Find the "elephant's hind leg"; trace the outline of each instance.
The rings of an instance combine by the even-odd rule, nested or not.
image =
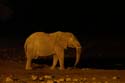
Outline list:
[[[32,59],[28,58],[27,57],[26,68],[24,69],[29,70],[31,70],[32,69],[31,64]]]
[[[51,69],[54,69],[57,64],[58,60],[58,59],[57,55],[53,55],[53,63],[51,67]]]

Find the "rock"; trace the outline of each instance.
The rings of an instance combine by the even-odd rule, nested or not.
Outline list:
[[[50,75],[45,75],[44,78],[47,79],[51,79],[54,78]]]
[[[69,75],[66,75],[66,77],[69,77]]]
[[[32,75],[31,78],[33,81],[37,80],[38,78],[38,76],[36,75]]]
[[[64,79],[67,81],[72,81],[72,79],[68,77],[69,78]]]
[[[110,83],[108,81],[104,81],[104,83]]]
[[[114,80],[119,79],[121,78],[117,76],[113,76],[112,79]]]
[[[91,82],[94,83],[98,83],[95,81]]]
[[[59,82],[62,82],[66,80],[63,78],[58,79]]]
[[[44,79],[41,75],[39,78],[40,81],[43,81]]]
[[[80,81],[79,83],[86,83],[81,81]]]
[[[76,78],[75,78],[71,80],[77,82],[80,80]]]
[[[54,83],[59,83],[62,82],[56,79],[54,79]]]
[[[45,81],[41,81],[43,82],[39,82],[42,83],[47,83]]]
[[[96,77],[92,77],[92,80],[96,80]]]
[[[54,83],[54,81],[52,80],[47,80],[47,82],[45,83]]]
[[[6,77],[5,82],[9,83],[10,82],[14,82],[14,80],[10,77]]]
[[[86,81],[88,79],[85,77],[81,80]]]

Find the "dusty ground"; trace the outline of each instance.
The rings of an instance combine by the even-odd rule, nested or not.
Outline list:
[[[56,79],[65,78],[63,79],[69,78],[73,79],[75,78],[79,80],[80,81],[74,82],[60,82],[63,83],[94,83],[124,83],[125,81],[125,70],[111,69],[101,69],[85,68],[72,68],[70,67],[63,71],[58,70],[58,66],[55,70],[50,70],[49,67],[51,66],[44,63],[45,64],[33,64],[33,70],[27,71],[25,69],[25,58],[19,55],[23,55],[23,53],[19,53],[17,50],[16,55],[16,57],[18,53],[18,57],[15,58],[15,56],[7,57],[5,57],[9,55],[7,55],[1,56],[0,59],[0,83],[5,83],[7,77],[11,75],[12,75],[13,79],[13,82],[11,83],[44,83],[43,82],[43,81],[37,80],[33,81],[31,77],[33,75],[35,75],[39,77],[44,77],[45,75],[49,75],[53,77],[52,80]],[[45,83],[47,83],[48,82],[44,82]]]
[[[125,81],[124,77],[125,75],[125,70],[108,70],[98,69],[84,68],[80,69],[82,68],[77,68],[73,69],[71,67],[71,69],[69,68],[63,71],[59,71],[58,68],[54,70],[50,70],[48,66],[46,65],[42,66],[44,65],[35,65],[34,63],[34,69],[30,71],[25,71],[24,66],[25,68],[25,63],[23,62],[6,61],[2,61],[1,59],[0,63],[1,67],[0,68],[0,82],[1,82],[5,81],[6,77],[10,75],[14,75],[14,78],[18,80],[14,80],[17,81],[21,81],[25,83],[41,83],[37,81],[32,81],[31,76],[34,75],[40,76],[49,75],[54,76],[53,80],[54,79],[63,78],[68,78],[65,76],[69,76],[68,77],[73,79],[74,78],[78,78],[78,79],[82,78],[86,79],[87,82],[86,83],[88,82],[89,83],[95,82],[100,83],[124,83]]]

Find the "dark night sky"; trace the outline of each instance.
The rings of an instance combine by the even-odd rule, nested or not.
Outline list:
[[[0,31],[3,37],[7,35],[12,36],[16,35],[20,37],[24,37],[28,35],[33,32],[38,31],[43,31],[50,32],[60,30],[64,31],[68,31],[79,34],[78,35],[78,36],[85,35],[93,36],[106,35],[122,35],[123,37],[122,33],[124,33],[123,29],[125,25],[124,24],[124,20],[125,16],[120,15],[116,15],[108,14],[110,12],[102,11],[104,12],[100,11],[96,15],[94,7],[89,8],[81,7],[82,6],[77,7],[72,5],[68,7],[60,4],[53,5],[48,3],[48,5],[44,6],[41,2],[25,0],[18,1],[14,0],[8,1],[10,0],[1,0],[0,7],[0,25],[1,29]],[[7,33],[8,31],[8,35]]]
[[[18,1],[14,0],[1,0],[0,3],[0,29],[1,37],[6,38],[12,38],[10,37],[17,38],[24,38],[26,37],[33,32],[38,31],[52,32],[55,31],[59,30],[64,31],[69,31],[75,33],[81,40],[85,39],[81,37],[85,37],[89,39],[95,39],[102,38],[111,37],[111,39],[117,37],[116,39],[121,37],[122,40],[124,36],[124,30],[121,28],[125,28],[124,21],[125,16],[112,14],[111,15],[109,11],[106,11],[102,9],[102,12],[100,9],[97,13],[93,6],[90,6],[90,8],[85,6],[83,8],[81,5],[77,7],[74,4],[70,5],[68,4],[69,7],[67,7],[67,4],[61,4],[59,3],[55,5],[54,4],[52,5],[51,3],[45,6],[42,2],[38,2],[34,0],[33,1],[25,0]]]
[[[9,41],[14,40],[23,40],[33,32],[37,31],[41,31],[50,32],[61,30],[62,31],[66,31],[73,32],[78,38],[83,46],[84,47],[89,51],[88,54],[92,55],[92,53],[98,56],[106,55],[105,57],[109,56],[110,55],[114,56],[115,54],[117,57],[125,57],[124,49],[125,45],[125,35],[124,30],[125,24],[124,18],[125,20],[125,16],[124,16],[120,14],[119,15],[112,13],[114,14],[109,14],[109,11],[98,10],[98,12],[96,12],[94,7],[89,8],[83,7],[83,9],[80,7],[73,6],[65,7],[66,6],[60,4],[56,4],[56,6],[52,5],[49,4],[45,6],[39,2],[33,2],[26,0],[25,1],[21,0],[16,1],[12,0],[11,1],[7,0],[1,0],[0,7],[0,34],[1,40],[5,39]]]

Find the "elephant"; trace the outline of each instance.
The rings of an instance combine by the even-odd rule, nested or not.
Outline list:
[[[30,70],[32,69],[31,64],[32,59],[36,59],[40,56],[43,57],[41,56],[46,56],[53,55],[53,60],[52,65],[50,69],[55,69],[55,65],[56,66],[58,61],[59,61],[59,65],[60,65],[59,69],[62,70],[64,70],[65,69],[64,64],[64,49],[67,49],[68,47],[75,48],[76,50],[76,60],[74,65],[75,67],[78,63],[80,58],[81,52],[81,48],[82,48],[79,41],[78,40],[74,35],[73,33],[69,32],[56,31],[56,32],[47,33],[45,32],[35,32],[31,34],[31,35],[26,38],[24,45],[24,49],[26,57],[26,64],[25,68],[26,70]]]

